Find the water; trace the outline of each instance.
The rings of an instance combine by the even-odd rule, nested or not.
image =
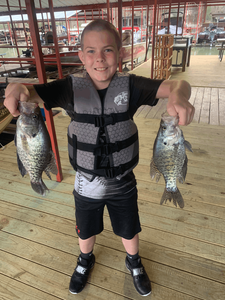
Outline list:
[[[191,52],[192,55],[218,55],[218,51],[216,47],[214,45],[213,47],[207,46],[193,46]],[[15,48],[0,48],[0,55],[2,54],[6,54],[2,57],[6,58],[18,57],[17,51]],[[25,48],[19,48],[19,52],[21,56],[22,53],[22,49],[24,51],[27,49]],[[151,48],[149,49],[148,58],[152,57],[151,56]],[[140,60],[140,61],[145,58],[143,57],[141,57]]]
[[[214,47],[208,46],[193,46],[191,51],[191,55],[218,55],[218,52],[217,47],[213,46]]]
[[[2,54],[6,54],[2,56],[4,57],[2,58],[9,58],[18,57],[17,51],[16,48],[0,48],[0,55]],[[19,48],[19,52],[20,56],[22,54],[22,50],[24,51],[27,49],[25,48]],[[1,59],[1,55],[0,57]]]

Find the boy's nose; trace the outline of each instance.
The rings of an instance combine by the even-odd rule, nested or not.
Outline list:
[[[105,60],[104,55],[102,52],[99,52],[97,55],[96,60],[99,62],[101,62]]]

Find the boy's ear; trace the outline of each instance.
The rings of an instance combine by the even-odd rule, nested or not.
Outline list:
[[[84,65],[84,55],[82,50],[79,50],[78,54],[79,58]]]

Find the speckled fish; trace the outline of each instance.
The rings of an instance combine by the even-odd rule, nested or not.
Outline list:
[[[19,102],[19,107],[20,115],[17,121],[17,125],[15,139],[15,144],[17,148],[17,160],[19,169],[22,176],[28,173],[30,177],[31,186],[35,192],[45,197],[46,192],[48,189],[42,179],[42,174],[44,170],[47,175],[51,180],[50,172],[56,175],[58,171],[57,170],[54,154],[52,150],[51,145],[50,138],[46,127],[41,114],[41,110],[36,103],[23,102]]]
[[[183,132],[178,126],[179,118],[170,116],[163,114],[161,119],[160,126],[157,136],[154,143],[153,152],[153,157],[151,161],[150,168],[150,175],[152,179],[156,178],[156,182],[158,182],[161,175],[162,174],[165,180],[166,186],[163,194],[161,200],[160,204],[166,203],[167,200],[171,201],[172,199],[175,206],[179,205],[180,209],[184,207],[184,201],[182,196],[177,186],[176,182],[177,178],[180,183],[183,183],[186,177],[187,169],[188,157],[187,159],[185,148],[192,152],[192,147],[190,143],[184,139]]]

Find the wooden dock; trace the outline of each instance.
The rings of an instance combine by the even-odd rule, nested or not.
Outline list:
[[[192,87],[192,92],[191,97],[189,101],[195,108],[195,113],[193,121],[195,124],[195,122],[203,124],[218,125],[225,125],[225,88],[220,88]],[[162,114],[166,111],[167,99],[159,99],[159,103],[155,107],[151,107],[147,105],[140,107],[136,113],[136,118],[155,119],[160,119]]]
[[[28,177],[22,178],[17,167],[15,146],[12,141],[0,154],[0,230],[0,299],[15,300],[91,299],[101,300],[143,299],[134,289],[131,277],[124,265],[125,253],[120,238],[113,234],[107,211],[104,216],[105,230],[98,236],[94,251],[96,258],[96,264],[88,281],[87,286],[81,294],[73,295],[68,292],[68,285],[79,254],[78,240],[75,232],[73,188],[74,174],[68,160],[66,130],[70,119],[66,116],[61,115],[54,117],[63,173],[63,180],[60,184],[54,180],[50,181],[44,174],[44,180],[50,191],[46,197],[41,197],[31,189]],[[225,290],[225,162],[224,158],[225,134],[223,126],[193,123],[183,129],[185,138],[192,144],[194,152],[188,154],[188,172],[185,184],[178,186],[185,200],[185,209],[175,208],[171,203],[161,206],[159,204],[164,188],[163,178],[157,184],[150,179],[149,168],[153,144],[159,125],[159,120],[142,118],[138,115],[135,119],[139,129],[140,143],[140,162],[135,171],[139,193],[139,207],[142,230],[140,234],[140,254],[147,272],[152,282],[153,291],[150,300],[200,300],[224,300]]]
[[[175,208],[170,202],[160,207],[159,203],[164,189],[164,180],[162,179],[157,183],[150,179],[149,168],[153,145],[159,126],[159,120],[166,107],[166,101],[161,98],[157,107],[151,108],[144,106],[137,111],[135,119],[139,129],[140,147],[140,163],[135,169],[139,198],[138,202],[142,231],[140,235],[140,253],[143,263],[152,282],[152,294],[146,299],[157,300],[224,300],[225,290],[225,137],[224,119],[225,111],[224,105],[225,85],[223,77],[215,84],[210,84],[210,79],[205,72],[205,86],[203,79],[198,82],[198,73],[195,78],[190,66],[181,76],[189,76],[192,81],[192,95],[190,100],[196,108],[195,120],[188,127],[182,127],[185,137],[192,145],[194,153],[188,152],[188,171],[185,184],[178,184],[185,202],[184,209]],[[44,174],[43,178],[50,191],[45,198],[34,193],[30,185],[28,176],[22,178],[17,167],[16,150],[13,141],[0,152],[0,300],[69,300],[76,299],[95,300],[136,300],[143,299],[134,289],[132,279],[125,266],[125,251],[119,238],[113,234],[108,213],[105,210],[104,221],[105,229],[97,238],[94,250],[96,263],[83,292],[77,295],[70,294],[68,290],[71,275],[74,269],[79,252],[78,239],[75,232],[74,201],[72,193],[75,173],[69,163],[67,148],[67,127],[69,123],[69,117],[60,114],[54,117],[64,180],[60,183],[56,182],[54,176],[51,182]],[[148,70],[145,65],[136,69],[143,76]]]

